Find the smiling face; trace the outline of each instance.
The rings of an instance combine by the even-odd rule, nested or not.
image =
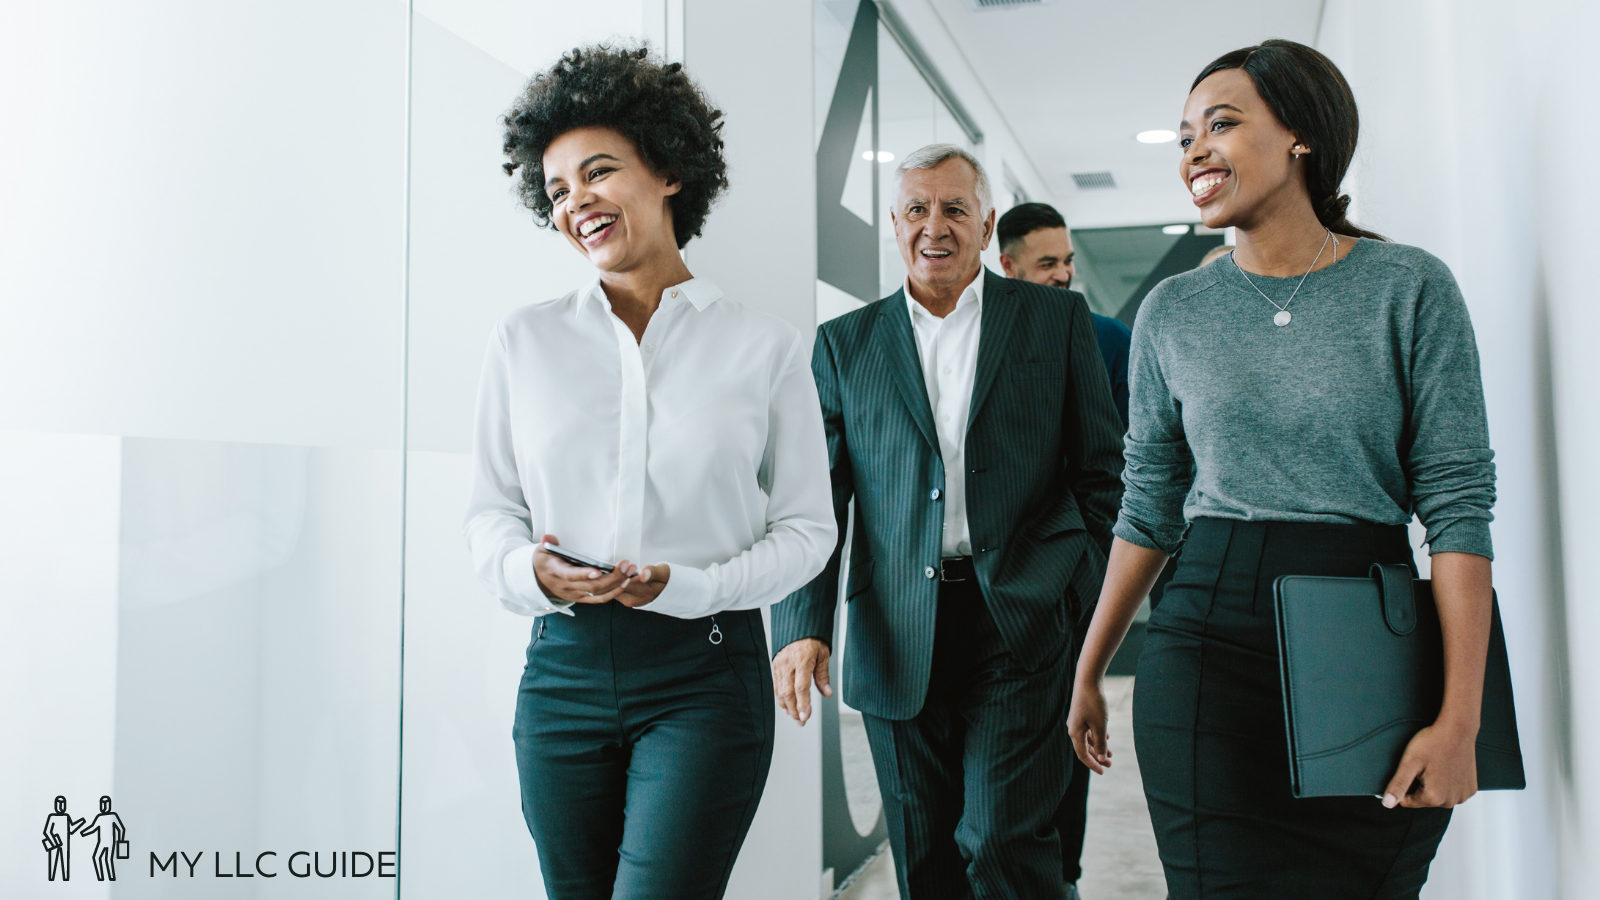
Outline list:
[[[1075,253],[1067,227],[1039,228],[1016,240],[1012,253],[1002,255],[1002,262],[1009,276],[1040,284],[1063,288],[1069,288],[1075,273]]]
[[[1249,229],[1271,219],[1279,210],[1309,203],[1304,172],[1296,158],[1312,151],[1280,122],[1259,95],[1248,72],[1235,68],[1214,72],[1193,89],[1185,105],[1179,138],[1182,154],[1178,170],[1206,226],[1216,228],[1233,226]]]
[[[607,272],[626,272],[677,250],[668,198],[677,193],[682,185],[654,172],[627,138],[610,128],[584,127],[565,132],[550,143],[541,158],[546,176],[545,190],[552,203],[551,223],[600,270]]]
[[[978,195],[976,171],[963,159],[953,158],[927,169],[910,169],[903,173],[891,215],[897,240],[913,289],[934,298],[960,291],[978,275],[981,251],[986,248],[992,235],[995,219],[994,210],[982,210]]]

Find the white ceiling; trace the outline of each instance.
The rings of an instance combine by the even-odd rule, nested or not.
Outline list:
[[[1048,0],[1039,6],[974,11],[972,0],[930,0],[1052,192],[1055,201],[1075,228],[1199,220],[1176,173],[1177,144],[1143,145],[1133,135],[1146,129],[1176,128],[1191,80],[1209,61],[1226,52],[1273,36],[1313,43],[1324,0],[1225,0],[1199,5],[1168,0]],[[1119,185],[1116,189],[1081,191],[1074,186],[1071,172],[1111,171]]]

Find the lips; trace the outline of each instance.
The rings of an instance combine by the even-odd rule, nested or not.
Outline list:
[[[1200,205],[1210,200],[1231,177],[1231,173],[1221,169],[1207,169],[1190,176],[1190,187],[1194,203]]]
[[[574,230],[582,242],[590,247],[603,241],[618,218],[616,214],[596,213],[585,217],[576,223]]]
[[[933,260],[940,260],[945,259],[952,255],[952,251],[941,248],[923,248],[919,253],[923,258]]]

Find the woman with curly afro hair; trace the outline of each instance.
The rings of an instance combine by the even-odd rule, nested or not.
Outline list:
[[[519,689],[513,734],[525,816],[550,898],[720,898],[768,777],[775,731],[771,679],[761,611],[819,574],[836,540],[823,428],[807,353],[793,326],[748,309],[687,268],[678,251],[701,231],[713,201],[727,185],[721,116],[678,64],[663,64],[643,50],[596,46],[572,50],[530,82],[504,118],[506,169],[537,223],[560,233],[598,271],[595,281],[514,311],[498,322],[489,338],[476,411],[473,489],[465,530],[480,579],[512,611],[536,617]]]

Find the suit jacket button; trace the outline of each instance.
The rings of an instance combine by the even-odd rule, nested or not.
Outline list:
[[[931,579],[935,578],[938,573],[934,567],[930,566],[925,568],[925,574],[926,578]]]
[[[931,490],[930,495],[929,494],[931,500],[938,501],[942,495],[940,489],[935,488]]]

